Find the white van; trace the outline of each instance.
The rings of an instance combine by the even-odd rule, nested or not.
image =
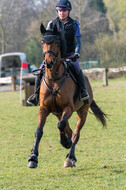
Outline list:
[[[30,71],[30,65],[28,64],[26,54],[21,52],[16,52],[12,53],[8,53],[0,55],[0,77],[18,76],[20,75],[21,68],[22,66],[22,73],[23,75],[29,73]]]

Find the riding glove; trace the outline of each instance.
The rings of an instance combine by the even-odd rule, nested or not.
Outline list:
[[[79,58],[79,54],[76,53],[69,57],[69,60],[70,58],[73,62],[77,62],[75,61]]]

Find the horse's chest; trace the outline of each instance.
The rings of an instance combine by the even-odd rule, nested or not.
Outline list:
[[[42,96],[41,94],[40,100],[42,100],[40,102],[45,106],[51,106],[57,104],[57,106],[61,107],[60,106],[67,103],[67,101],[68,101],[66,96],[62,94],[61,93],[60,89],[59,91],[56,95],[54,91],[54,94],[49,93],[51,92],[45,93],[44,92]]]
[[[70,103],[71,100],[69,100],[73,98],[68,99],[68,97],[66,93],[65,93],[63,89],[59,89],[57,94],[55,94],[55,90],[57,89],[57,85],[56,88],[53,89],[53,93],[51,90],[51,92],[48,90],[43,90],[40,94],[40,106],[42,106],[48,108],[49,112],[62,112],[62,111],[67,104]]]

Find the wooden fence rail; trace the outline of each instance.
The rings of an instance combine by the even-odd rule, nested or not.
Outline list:
[[[1,78],[0,79],[0,84],[11,84],[12,80],[11,81],[11,77],[3,77]]]
[[[104,68],[100,68],[84,69],[83,71],[85,74],[89,79],[98,80],[98,79],[103,80],[103,86],[107,86],[108,84],[108,79],[118,78],[125,77],[126,77],[126,66],[122,66],[124,67],[114,68],[107,68],[109,69]]]
[[[11,85],[12,91],[15,91],[16,89],[16,77],[14,76],[10,76],[12,77],[4,77],[0,78],[0,84],[6,84]]]
[[[122,67],[116,68],[110,68],[108,69],[104,68],[100,68],[84,69],[83,71],[88,78],[91,79],[97,80],[98,79],[103,80],[103,86],[108,86],[108,78],[113,78],[122,77],[122,76],[126,77],[126,66]],[[6,84],[11,85],[12,92],[13,91],[17,90],[16,89],[16,79],[20,80],[18,79],[21,77],[10,76],[12,77],[4,77],[0,78],[0,84]],[[35,76],[29,74],[29,75],[25,77],[25,76],[21,79],[24,81],[25,81],[27,77],[27,80],[31,80],[32,77],[32,80],[35,80]]]
[[[93,79],[93,75],[95,75],[94,78],[97,78],[99,72],[102,76],[103,84],[103,86],[108,86],[108,79],[107,72],[108,74],[108,69],[104,68],[94,68],[90,69],[86,69],[82,71],[84,72],[86,76],[90,78],[90,75]]]

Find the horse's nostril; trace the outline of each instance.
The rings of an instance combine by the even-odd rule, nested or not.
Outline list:
[[[53,61],[50,61],[49,64],[52,68],[53,65]]]
[[[50,65],[53,65],[53,61],[52,62],[51,60]]]
[[[47,64],[47,68],[52,68],[53,66],[53,61],[51,61]]]

